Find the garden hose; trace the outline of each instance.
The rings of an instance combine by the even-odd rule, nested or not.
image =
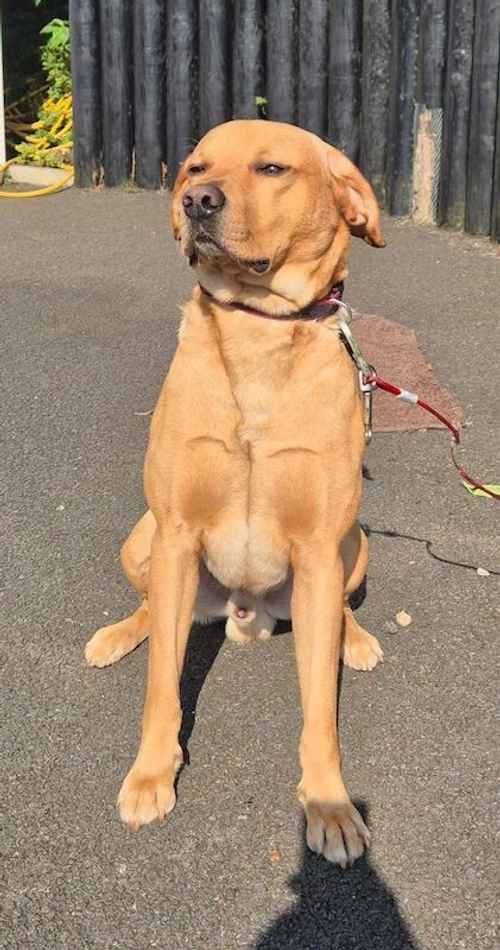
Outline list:
[[[72,97],[69,93],[57,99],[49,97],[45,99],[39,111],[39,120],[30,124],[21,120],[19,111],[14,108],[18,103],[11,107],[6,129],[25,141],[15,147],[19,155],[0,165],[0,177],[14,162],[31,163],[37,166],[57,167],[67,172],[60,180],[48,186],[29,191],[0,191],[0,198],[32,198],[52,194],[66,187],[75,174],[72,165],[63,161],[65,152],[68,156],[73,146],[72,137],[73,126],[72,121]],[[27,130],[32,134],[25,134]]]
[[[30,191],[14,192],[0,190],[0,198],[15,198],[13,199],[40,197],[54,193],[64,188],[73,177],[74,173],[73,165],[65,165],[61,167],[68,172],[63,178],[51,185],[38,189]],[[0,166],[0,175],[12,164],[16,162],[18,158],[13,158]]]

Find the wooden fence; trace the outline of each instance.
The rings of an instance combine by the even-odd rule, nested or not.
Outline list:
[[[232,117],[266,116],[310,129],[345,151],[369,177],[383,206],[394,215],[412,214],[419,220],[443,224],[500,240],[500,105],[499,88],[500,0],[70,0],[74,105],[76,183],[84,188],[100,182],[112,188],[133,177],[140,187],[154,189],[173,182],[179,164],[205,130]]]

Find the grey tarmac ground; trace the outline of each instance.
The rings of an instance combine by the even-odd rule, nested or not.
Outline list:
[[[149,418],[175,345],[180,302],[188,296],[193,279],[167,230],[168,197],[143,193],[85,193],[74,190],[44,199],[0,202],[1,393],[1,555],[2,926],[0,944],[9,950],[112,950],[239,950],[348,950],[493,950],[498,912],[498,853],[495,846],[496,666],[500,613],[499,578],[431,558],[424,540],[439,557],[499,571],[499,505],[467,495],[450,466],[444,432],[378,435],[369,451],[362,520],[371,529],[371,560],[366,595],[357,616],[384,643],[385,663],[370,674],[343,672],[340,712],[345,778],[373,828],[373,847],[354,869],[344,873],[304,850],[303,821],[295,799],[299,713],[292,638],[287,632],[246,650],[223,640],[222,626],[193,630],[183,690],[190,763],[180,776],[178,804],[168,823],[131,834],[117,821],[115,795],[136,751],[148,649],[144,646],[108,671],[85,668],[84,642],[97,627],[126,615],[137,603],[118,566],[119,544],[144,509],[141,475]],[[441,382],[456,392],[470,424],[465,430],[467,465],[489,482],[500,482],[500,449],[498,380],[500,268],[495,249],[487,241],[386,220],[387,249],[379,252],[355,242],[347,298],[359,310],[396,319],[413,327]],[[403,608],[414,618],[406,630],[394,626],[394,615]]]

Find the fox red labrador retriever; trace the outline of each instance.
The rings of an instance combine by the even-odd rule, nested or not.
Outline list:
[[[167,815],[175,805],[174,779],[183,759],[178,739],[181,718],[179,683],[192,619],[225,616],[229,638],[242,641],[269,637],[277,618],[292,618],[303,712],[298,795],[306,814],[308,847],[343,866],[355,860],[369,841],[369,832],[349,797],[341,776],[336,719],[338,656],[355,669],[372,669],[382,655],[378,641],[357,624],[346,599],[365,577],[368,544],[357,522],[361,496],[364,425],[357,371],[340,337],[332,305],[323,299],[346,277],[346,258],[351,232],[378,248],[384,246],[374,192],[357,169],[344,155],[312,134],[286,124],[251,120],[229,122],[210,131],[183,164],[174,189],[172,212],[174,234],[199,281],[184,311],[177,349],[153,416],[145,466],[145,491],[149,509],[123,546],[122,561],[126,574],[143,599],[140,608],[128,619],[98,631],[86,646],[87,662],[102,667],[126,654],[149,635],[149,670],[140,749],[118,797],[121,817],[132,829]]]

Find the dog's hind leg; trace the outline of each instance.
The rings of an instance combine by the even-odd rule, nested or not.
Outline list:
[[[87,643],[85,650],[85,658],[90,665],[102,668],[117,661],[133,650],[148,637],[150,626],[148,599],[150,556],[152,540],[156,529],[156,522],[152,512],[148,511],[136,525],[122,547],[121,552],[121,560],[124,571],[130,583],[144,599],[140,607],[129,617],[117,623],[100,628]],[[202,561],[199,566],[199,583],[193,621],[204,622],[220,617],[228,617],[230,624],[233,611],[237,609],[230,599],[232,593],[225,588],[210,574]],[[252,639],[251,634],[264,638],[266,624],[262,623],[258,630],[244,631],[242,639]],[[269,636],[275,621],[271,621],[271,625]]]
[[[149,634],[149,613],[147,599],[151,543],[157,525],[152,512],[148,511],[138,522],[125,542],[121,550],[121,560],[124,571],[129,581],[144,599],[140,607],[129,617],[117,623],[100,628],[87,643],[85,650],[85,658],[91,666],[104,667],[117,661],[137,647]]]
[[[344,605],[344,625],[343,662],[348,666],[357,670],[367,671],[372,670],[383,657],[383,652],[378,639],[358,624],[347,601]]]
[[[87,643],[85,649],[85,657],[89,665],[102,668],[117,661],[133,650],[149,636],[149,613],[147,600],[144,600],[140,607],[129,617],[117,623],[100,628]]]
[[[345,664],[353,669],[366,671],[373,669],[383,657],[382,649],[377,639],[358,624],[349,605],[348,598],[361,584],[366,574],[368,558],[368,541],[360,526],[355,524],[342,543],[341,550],[344,565],[345,581],[345,589],[343,643],[343,660]]]

